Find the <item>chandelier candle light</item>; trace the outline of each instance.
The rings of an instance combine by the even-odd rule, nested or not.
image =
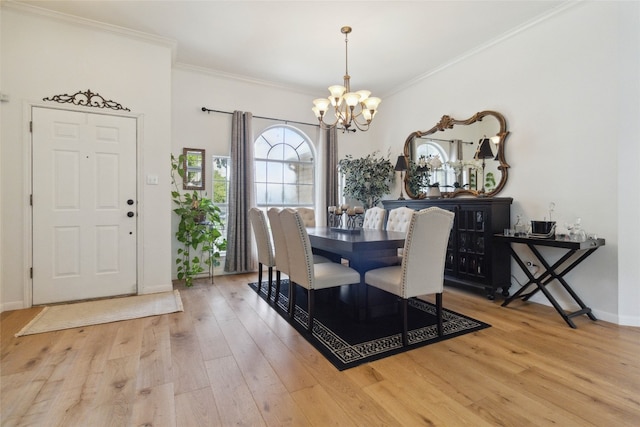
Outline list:
[[[341,33],[345,35],[345,67],[344,84],[331,86],[328,88],[331,95],[327,98],[320,98],[313,100],[314,107],[312,109],[321,124],[330,127],[341,125],[343,131],[351,131],[355,132],[355,129],[350,129],[352,125],[356,128],[362,131],[368,130],[370,124],[382,99],[375,97],[370,97],[371,92],[367,90],[360,90],[355,92],[351,92],[350,83],[350,76],[348,72],[348,35],[352,30],[350,26],[341,27]],[[335,120],[327,119],[326,113],[332,105],[335,113]]]

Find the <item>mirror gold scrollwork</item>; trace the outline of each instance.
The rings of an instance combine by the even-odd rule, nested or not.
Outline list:
[[[445,114],[430,130],[412,132],[405,141],[404,152],[408,166],[405,178],[405,188],[407,195],[413,199],[429,197],[433,192],[428,190],[437,187],[442,197],[454,197],[464,195],[483,197],[495,196],[502,190],[507,180],[509,167],[505,158],[505,144],[508,133],[505,117],[497,112],[488,110],[479,112],[466,120],[457,120]]]
[[[183,148],[183,167],[186,175],[183,178],[183,188],[189,190],[205,190],[205,149]]]

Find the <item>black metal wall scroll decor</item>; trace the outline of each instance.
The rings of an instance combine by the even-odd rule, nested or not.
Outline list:
[[[43,98],[43,101],[52,101],[62,103],[70,103],[75,105],[102,108],[107,108],[115,110],[130,111],[130,109],[124,107],[119,103],[112,100],[106,100],[104,97],[97,93],[93,93],[90,89],[85,92],[79,91],[72,95],[64,94]]]

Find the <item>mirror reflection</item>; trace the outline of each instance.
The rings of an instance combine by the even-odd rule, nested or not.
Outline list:
[[[203,149],[183,148],[183,163],[185,174],[183,178],[183,188],[189,190],[204,190],[205,186],[204,178],[205,180],[205,150]]]
[[[492,111],[482,111],[465,120],[457,120],[445,115],[431,130],[413,132],[406,140],[404,150],[409,165],[405,181],[405,189],[410,198],[437,197],[454,197],[459,195],[494,196],[502,189],[506,182],[508,166],[504,157],[504,143],[508,133],[504,117],[499,113]],[[440,191],[429,191],[436,189]]]

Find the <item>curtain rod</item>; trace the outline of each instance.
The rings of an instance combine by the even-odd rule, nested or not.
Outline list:
[[[459,141],[464,144],[468,144],[472,145],[474,143],[460,140],[450,140],[442,139],[432,138],[428,136],[421,136],[417,138],[419,139],[423,139],[427,140],[436,141],[447,142],[452,143],[456,141]]]
[[[319,125],[310,123],[296,121],[283,119],[274,118],[261,116],[252,116],[255,117],[253,118],[270,120],[284,122],[285,124],[290,123],[319,127]],[[219,110],[209,109],[205,107],[202,107],[202,111],[205,112],[209,113],[211,112],[227,114],[233,114],[233,112],[223,111]]]

